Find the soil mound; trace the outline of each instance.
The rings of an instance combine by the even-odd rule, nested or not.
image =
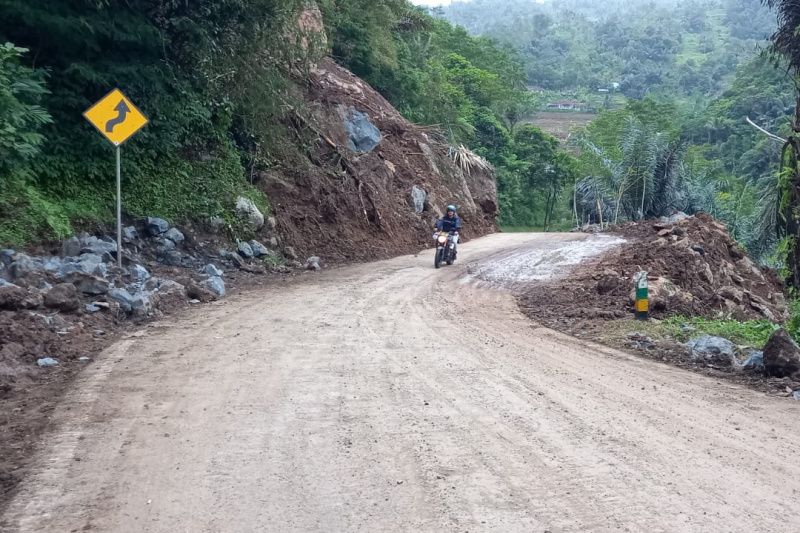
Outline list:
[[[681,214],[668,218],[626,224],[612,230],[627,241],[622,245],[579,266],[565,278],[529,287],[521,298],[521,305],[535,320],[558,321],[565,318],[604,319],[624,318],[633,312],[633,276],[640,271],[647,271],[650,288],[651,316],[658,318],[679,314],[692,316],[729,317],[742,320],[753,319],[766,319],[776,322],[784,322],[787,312],[782,283],[774,271],[756,265],[731,237],[724,226],[706,214],[691,216]]]

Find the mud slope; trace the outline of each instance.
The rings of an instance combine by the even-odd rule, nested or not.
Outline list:
[[[36,468],[0,519],[2,531],[552,531],[798,531],[800,482],[799,403],[774,398],[740,387],[644,360],[532,326],[509,295],[465,281],[466,265],[496,252],[544,246],[557,261],[557,244],[573,243],[580,235],[495,235],[463,246],[463,260],[453,268],[433,270],[429,253],[330,271],[288,286],[249,293],[196,312],[183,320],[162,323],[112,346],[99,363],[82,374],[75,391],[54,415],[56,431],[43,442]]]
[[[467,239],[494,232],[497,209],[496,186],[493,170],[456,163],[453,149],[437,131],[420,127],[405,120],[393,106],[368,84],[328,58],[316,58],[310,55],[296,73],[298,79],[297,98],[304,103],[287,111],[282,123],[295,139],[277,168],[253,177],[270,198],[278,223],[278,231],[283,239],[301,253],[316,254],[330,260],[352,260],[385,258],[415,251],[428,244],[433,223],[448,203],[457,204],[464,219]],[[297,24],[307,33],[324,33],[318,10],[308,9]],[[304,39],[314,42],[313,35]]]

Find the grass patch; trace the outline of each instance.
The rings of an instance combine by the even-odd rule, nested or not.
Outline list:
[[[701,317],[695,317],[674,316],[666,319],[660,324],[670,336],[684,342],[690,339],[703,334],[722,337],[730,340],[735,343],[760,348],[764,346],[771,335],[779,326],[767,320],[758,320],[742,321],[719,319],[709,319]],[[686,325],[695,330],[687,330]]]

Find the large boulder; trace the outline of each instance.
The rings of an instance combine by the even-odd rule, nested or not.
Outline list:
[[[737,365],[736,352],[736,346],[730,341],[724,338],[707,335],[703,335],[690,341],[687,346],[691,349],[693,359],[716,365],[728,367]]]
[[[203,287],[204,287],[210,290],[219,297],[224,297],[226,293],[226,290],[224,281],[221,277],[215,276],[210,277],[202,283]]]
[[[149,315],[153,309],[149,293],[143,291],[132,294],[125,289],[113,289],[107,294],[110,299],[119,303],[121,309],[125,312],[139,317],[143,317]]]
[[[254,258],[255,254],[250,243],[244,241],[238,242],[238,253],[243,257],[247,259]]]
[[[80,301],[77,289],[72,283],[63,283],[55,286],[47,292],[44,299],[44,303],[46,307],[66,312],[76,311],[80,306]]]
[[[163,236],[176,244],[180,244],[185,240],[185,236],[181,231],[176,228],[171,228],[165,232]]]
[[[62,257],[73,257],[79,255],[82,247],[82,243],[78,238],[74,236],[62,242],[62,249],[61,253]]]
[[[370,120],[369,116],[351,107],[344,119],[344,123],[345,129],[348,135],[348,148],[352,151],[360,153],[372,152],[380,143],[382,139],[381,132]]]
[[[252,200],[244,197],[238,197],[236,204],[236,212],[238,217],[245,222],[249,229],[255,232],[261,229],[265,223],[265,217]]]
[[[769,376],[780,377],[788,377],[800,372],[800,350],[787,332],[783,329],[777,329],[772,335],[765,346],[763,352],[763,360],[765,371]]]
[[[248,243],[252,251],[254,256],[258,258],[263,257],[270,255],[270,250],[260,242],[255,240],[252,240]]]
[[[117,246],[116,241],[100,239],[94,236],[85,236],[80,239],[81,244],[80,253],[83,254],[95,254],[104,257],[107,261],[116,256]]]

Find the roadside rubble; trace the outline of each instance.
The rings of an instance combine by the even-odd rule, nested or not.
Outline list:
[[[658,325],[661,319],[673,316],[698,316],[710,319],[764,320],[779,324],[786,320],[788,313],[782,283],[774,271],[756,265],[730,236],[723,225],[704,213],[693,216],[677,213],[670,217],[624,224],[607,232],[623,239],[624,243],[578,265],[562,277],[517,287],[519,307],[532,319],[549,327],[620,348],[627,348],[648,357],[706,373],[721,375],[761,388],[792,396],[800,387],[800,351],[784,330],[778,330],[764,348],[736,345],[727,339],[696,333],[687,324],[681,334],[686,343],[670,337]],[[633,322],[635,294],[633,278],[638,271],[648,272],[650,323]]]

